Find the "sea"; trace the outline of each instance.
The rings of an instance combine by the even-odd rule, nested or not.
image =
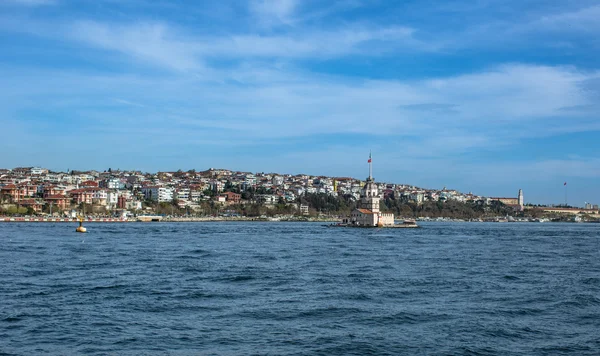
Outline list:
[[[421,223],[421,229],[367,229],[327,227],[319,223],[251,222],[157,223],[87,223],[88,234],[75,233],[76,223],[0,223],[0,355],[466,355],[600,355],[600,224],[522,223]]]

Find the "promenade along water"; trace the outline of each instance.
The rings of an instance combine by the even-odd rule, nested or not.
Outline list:
[[[76,234],[72,225],[61,223],[0,224],[0,353],[25,355],[47,353],[57,354],[315,354],[330,355],[401,354],[514,355],[553,354],[593,355],[600,349],[600,224],[541,224],[423,223],[421,229],[328,229],[317,223],[239,223],[86,224],[89,234]]]

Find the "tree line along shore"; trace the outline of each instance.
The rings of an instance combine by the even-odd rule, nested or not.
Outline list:
[[[161,220],[168,221],[263,221],[267,220],[304,221],[334,221],[349,214],[357,206],[357,202],[350,196],[337,196],[321,193],[306,193],[298,198],[294,205],[282,199],[274,204],[255,202],[243,204],[223,205],[210,201],[203,202],[200,212],[182,208],[176,203],[144,201],[144,209],[136,214],[119,215],[119,211],[109,212],[103,211],[89,204],[80,204],[76,209],[71,211],[72,215],[66,217],[65,212],[56,211],[51,215],[46,212],[37,215],[23,207],[12,204],[0,205],[0,221],[47,221],[52,217],[61,221],[73,221],[76,211],[78,215],[83,212],[90,221],[135,221],[137,216],[147,214],[161,216]],[[426,201],[418,203],[388,197],[380,200],[380,208],[383,212],[394,213],[398,220],[423,218],[428,219],[487,220],[499,217],[512,217],[522,219],[545,219],[553,221],[572,221],[569,215],[547,212],[537,207],[529,207],[522,212],[497,201],[486,204],[475,201],[460,202],[452,200],[444,201]],[[584,216],[582,221],[598,221],[596,216]],[[298,206],[308,207],[303,213],[298,210]]]

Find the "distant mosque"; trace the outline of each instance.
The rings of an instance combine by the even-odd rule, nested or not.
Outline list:
[[[363,187],[361,193],[358,208],[353,210],[348,218],[344,219],[343,223],[359,227],[385,227],[394,226],[394,214],[388,213],[382,213],[380,210],[380,197],[377,186],[372,176],[372,157],[370,153],[368,161],[369,165],[369,176],[366,181],[366,183]]]

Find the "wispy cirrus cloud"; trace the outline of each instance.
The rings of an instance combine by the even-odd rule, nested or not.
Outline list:
[[[195,37],[176,30],[164,23],[138,23],[127,25],[115,25],[90,21],[81,21],[62,27],[66,38],[96,49],[118,52],[138,60],[177,70],[203,70],[205,59],[226,58],[240,60],[256,58],[285,59],[299,59],[306,58],[322,60],[351,55],[376,56],[396,51],[411,50],[428,51],[427,45],[418,41],[413,38],[414,29],[404,27],[372,27],[354,26],[332,31],[307,31],[295,34],[283,35],[258,35],[236,34],[225,36],[205,36]],[[51,26],[31,26],[29,31],[36,28],[40,28],[39,36],[48,35],[44,29]]]
[[[254,0],[250,2],[250,10],[257,18],[260,24],[264,26],[270,26],[283,24],[286,25],[290,25],[295,22],[294,13],[299,5],[298,0]]]
[[[600,29],[600,23],[598,20],[600,17],[600,5],[593,5],[595,6],[584,7],[570,11],[543,15],[527,24],[523,26],[523,30],[540,31],[545,31],[562,34],[575,32],[590,33],[590,34],[597,33]]]
[[[31,73],[26,86],[19,83],[29,75],[4,73],[5,90],[11,87],[10,107],[17,112],[28,107],[31,100],[39,100],[50,110],[79,112],[84,117],[101,116],[106,102],[116,100],[123,104],[123,109],[108,116],[118,121],[125,116],[134,133],[137,126],[152,122],[167,131],[175,124],[187,126],[190,139],[196,139],[200,133],[213,135],[212,129],[228,129],[228,137],[264,145],[270,137],[279,139],[317,135],[371,135],[393,139],[419,137],[420,150],[406,149],[413,156],[430,157],[446,155],[450,152],[462,152],[476,148],[499,148],[498,143],[511,144],[528,137],[538,137],[544,133],[557,134],[557,129],[586,131],[593,122],[586,117],[564,113],[563,107],[594,104],[595,96],[583,83],[600,75],[595,72],[580,72],[569,68],[530,66],[514,64],[476,73],[436,79],[406,81],[390,80],[348,80],[340,77],[316,75],[292,68],[271,68],[244,66],[210,71],[212,80],[176,74],[164,77],[122,76],[82,76],[71,73]],[[555,125],[557,118],[570,121],[570,125]],[[64,99],[79,100],[60,107]],[[123,131],[127,126],[120,125],[118,130]],[[136,113],[128,113],[128,106]],[[36,90],[29,88],[34,82]],[[186,141],[185,134],[179,141]]]
[[[235,33],[227,35],[193,35],[180,28],[161,22],[139,22],[128,24],[118,24],[88,20],[62,23],[47,23],[26,18],[4,20],[2,27],[6,30],[36,36],[42,38],[60,38],[91,49],[116,52],[131,58],[139,62],[180,71],[205,71],[207,60],[222,59],[241,61],[256,59],[291,60],[302,59],[325,60],[347,56],[361,56],[374,57],[399,52],[408,52],[415,51],[424,52],[435,51],[435,47],[414,38],[414,29],[401,26],[368,26],[356,24],[326,31],[317,29],[301,31],[285,34],[255,34]]]
[[[143,23],[132,26],[111,26],[91,21],[81,21],[69,26],[68,35],[71,39],[96,48],[107,50],[116,51],[139,60],[178,70],[200,70],[203,66],[193,49],[194,44],[181,39],[165,25],[157,23]]]
[[[30,6],[51,5],[57,4],[58,0],[5,0],[3,1],[7,4]]]

